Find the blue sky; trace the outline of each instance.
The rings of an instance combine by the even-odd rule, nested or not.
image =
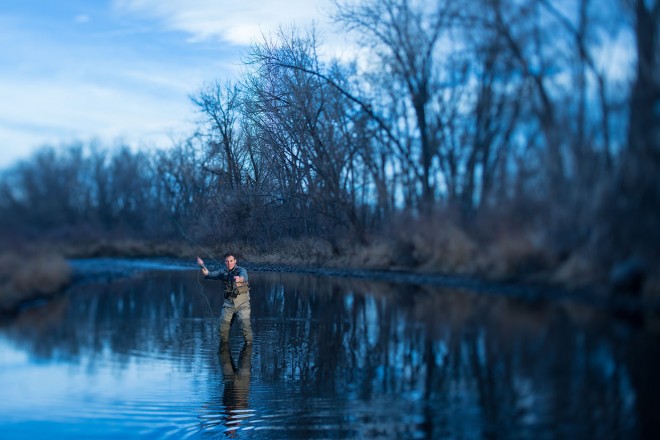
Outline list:
[[[66,144],[77,140],[86,141],[97,140],[107,146],[121,141],[140,148],[167,146],[193,130],[196,114],[189,97],[208,82],[236,77],[241,71],[241,56],[253,40],[281,25],[307,28],[313,21],[322,29],[328,22],[331,0],[243,0],[239,2],[223,0],[1,0],[0,5],[0,169],[30,155],[38,146]]]
[[[192,132],[197,115],[189,97],[211,81],[235,78],[242,72],[241,58],[251,42],[281,26],[295,25],[298,29],[309,29],[314,21],[319,31],[324,50],[340,58],[351,51],[343,33],[333,31],[328,17],[334,8],[331,0],[0,0],[0,170],[27,156],[42,145],[65,145],[77,141],[99,141],[103,146],[122,142],[138,148],[166,147]],[[629,77],[631,44],[627,33],[618,33],[594,55],[613,79]]]

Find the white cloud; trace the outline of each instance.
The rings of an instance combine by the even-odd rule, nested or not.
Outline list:
[[[287,26],[293,24],[303,27],[310,25],[313,20],[322,21],[326,19],[324,10],[328,7],[329,0],[280,0],[276,1],[246,0],[239,3],[234,1],[202,0],[172,0],[165,2],[158,0],[114,0],[114,8],[121,13],[134,14],[160,21],[171,30],[186,32],[192,36],[193,41],[205,40],[211,38],[218,38],[237,45],[248,45],[263,32],[266,33],[275,29],[279,26]]]
[[[56,145],[95,138],[103,142],[112,142],[117,139],[136,145],[170,146],[170,135],[181,133],[190,134],[194,128],[191,122],[195,116],[189,96],[206,82],[219,77],[234,75],[239,61],[223,58],[224,51],[216,49],[209,44],[190,47],[183,45],[166,46],[172,39],[158,40],[162,35],[150,36],[153,42],[147,42],[140,36],[129,41],[122,35],[95,34],[88,30],[76,37],[61,38],[63,33],[41,33],[42,27],[28,28],[19,21],[0,15],[0,22],[4,24],[0,34],[0,62],[0,169],[28,155],[36,148],[45,144]],[[72,15],[66,18],[72,24]]]
[[[88,15],[84,14],[81,14],[74,17],[74,22],[77,23],[82,24],[87,23],[90,21],[90,17]]]
[[[332,0],[304,0],[284,1],[244,0],[240,3],[226,0],[112,0],[110,12],[99,7],[66,14],[61,17],[41,16],[35,22],[32,11],[27,10],[21,15],[0,15],[0,150],[0,169],[44,144],[57,145],[94,138],[107,143],[119,139],[135,145],[169,145],[171,136],[191,133],[196,113],[188,96],[210,81],[234,77],[241,71],[240,52],[242,48],[279,27],[293,25],[304,32],[314,21],[320,30],[323,43],[322,51],[330,55],[347,48],[342,45],[343,34],[322,31],[327,27],[327,12]]]
[[[337,58],[346,61],[354,59],[357,55],[357,46],[345,32],[337,32],[330,17],[334,7],[332,0],[245,0],[238,2],[227,0],[170,0],[166,2],[158,0],[114,0],[115,10],[122,14],[128,14],[157,21],[168,29],[188,34],[191,43],[216,39],[240,46],[246,46],[275,31],[280,27],[286,28],[293,25],[302,32],[310,29],[313,24],[319,33],[321,44],[320,55],[326,58]]]
[[[120,139],[132,145],[168,146],[170,142],[169,134],[192,131],[193,107],[188,103],[185,91],[159,96],[151,94],[136,94],[132,90],[111,86],[105,87],[95,83],[73,83],[59,82],[58,87],[46,81],[29,81],[24,83],[15,80],[10,84],[5,81],[0,81],[0,94],[14,104],[9,111],[7,107],[0,107],[0,166],[6,166],[20,157],[24,157],[37,146],[46,144],[57,145],[68,142],[98,138],[108,141]]]

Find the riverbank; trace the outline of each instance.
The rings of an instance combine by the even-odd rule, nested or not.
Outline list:
[[[26,304],[57,295],[72,283],[126,276],[141,270],[162,269],[164,265],[170,269],[195,269],[194,259],[198,254],[213,266],[222,265],[222,256],[227,249],[236,252],[241,263],[251,270],[263,271],[307,273],[324,276],[361,278],[370,280],[421,285],[430,285],[517,296],[525,299],[550,298],[570,298],[603,304],[615,304],[620,308],[639,310],[645,308],[657,310],[660,302],[660,282],[656,276],[646,276],[643,285],[635,286],[635,291],[615,291],[597,270],[589,273],[590,264],[577,258],[570,259],[557,267],[536,263],[532,257],[525,263],[511,263],[525,253],[519,250],[506,257],[500,252],[501,261],[496,264],[486,256],[467,264],[458,244],[454,242],[450,257],[445,260],[433,259],[434,264],[412,264],[414,260],[396,259],[399,251],[389,242],[376,242],[366,246],[337,249],[322,240],[308,240],[282,242],[276,251],[259,249],[240,243],[225,243],[207,248],[180,242],[155,242],[128,240],[98,241],[93,243],[41,246],[39,251],[27,247],[0,256],[0,314],[13,314]]]
[[[73,271],[65,256],[53,250],[38,252],[27,250],[21,250],[14,252],[5,252],[0,255],[0,315],[10,315],[15,313],[25,304],[40,300],[47,300],[63,291],[73,281]]]
[[[404,273],[415,279],[478,280],[478,284],[541,286],[554,290],[582,292],[587,291],[606,296],[611,293],[660,300],[660,269],[658,265],[633,258],[619,262],[612,267],[602,267],[587,255],[576,253],[559,257],[528,239],[518,238],[500,242],[496,245],[478,247],[459,231],[444,231],[439,238],[424,240],[411,238],[410,242],[388,237],[374,237],[365,243],[346,242],[332,243],[322,239],[287,239],[263,248],[241,242],[219,243],[204,246],[186,241],[159,242],[130,240],[97,241],[90,244],[62,246],[59,250],[68,258],[118,257],[125,258],[177,258],[192,261],[199,255],[208,262],[222,263],[222,256],[228,249],[236,253],[239,260],[256,265],[286,268],[296,271],[324,271],[330,273],[364,274],[359,276],[371,277],[379,273],[397,277]]]

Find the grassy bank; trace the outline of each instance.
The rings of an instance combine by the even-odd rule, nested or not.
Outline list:
[[[61,253],[54,251],[39,251],[17,250],[0,254],[0,314],[12,314],[24,303],[41,298],[48,298],[62,291],[71,281],[71,270],[65,258]]]
[[[160,241],[124,240],[100,241],[59,246],[58,251],[67,258],[104,257],[174,257],[193,261],[198,254],[210,263],[221,264],[223,255],[228,249],[236,252],[239,259],[257,264],[269,264],[293,266],[398,271],[427,274],[463,275],[494,281],[555,285],[564,288],[592,288],[607,292],[612,268],[602,267],[586,253],[575,252],[565,255],[554,254],[541,237],[521,231],[501,235],[486,243],[479,243],[454,226],[448,224],[402,229],[388,234],[374,235],[359,243],[349,240],[332,242],[319,238],[284,239],[266,246],[237,242],[213,243],[194,243],[187,240],[166,242]],[[660,278],[653,266],[649,266],[640,292],[660,298]]]
[[[5,313],[13,311],[25,301],[56,294],[71,282],[71,270],[67,262],[68,258],[115,257],[148,258],[153,257],[173,257],[193,261],[198,254],[210,264],[221,264],[223,254],[228,250],[236,252],[239,259],[253,263],[308,267],[320,267],[342,269],[365,269],[432,274],[460,275],[494,281],[555,285],[564,288],[591,288],[604,294],[612,292],[609,268],[600,267],[588,254],[574,253],[560,256],[552,252],[542,237],[520,231],[498,235],[487,242],[478,242],[452,224],[436,224],[394,229],[389,233],[367,237],[359,243],[348,240],[332,242],[315,238],[281,240],[268,246],[259,246],[238,242],[198,244],[190,241],[102,240],[77,243],[39,244],[38,250],[26,246],[20,251],[0,254],[0,311]],[[636,295],[644,299],[660,300],[660,278],[657,271],[650,267]]]

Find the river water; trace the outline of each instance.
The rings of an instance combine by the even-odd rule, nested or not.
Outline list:
[[[253,345],[245,346],[236,322],[231,330],[230,344],[219,351],[216,322],[222,302],[219,283],[201,280],[193,267],[158,264],[137,267],[125,261],[128,277],[100,277],[77,284],[59,298],[28,309],[0,328],[0,438],[98,439],[123,438],[206,438],[312,439],[333,438],[569,439],[650,438],[658,434],[660,347],[658,333],[614,318],[606,308],[565,300],[536,300],[456,289],[284,273],[250,271]],[[99,260],[83,263],[101,273],[113,262]]]

